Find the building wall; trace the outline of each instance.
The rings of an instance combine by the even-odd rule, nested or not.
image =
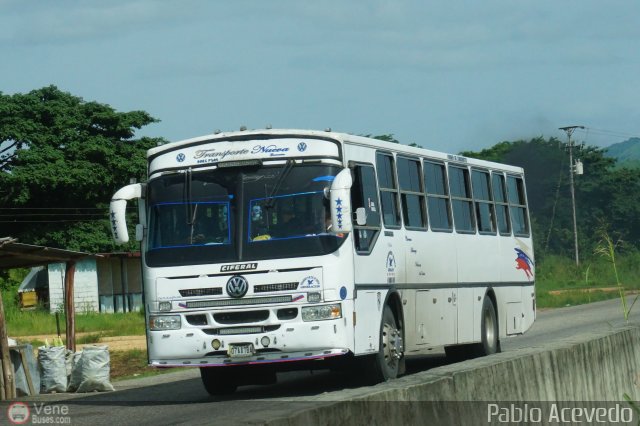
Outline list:
[[[95,259],[84,259],[77,262],[74,277],[74,297],[75,309],[77,313],[95,312],[99,312],[99,303],[97,279]],[[52,264],[48,266],[50,312],[64,311],[64,285],[66,264],[62,263]]]
[[[142,306],[142,283],[140,258],[111,257],[103,258],[97,260],[97,272],[99,287],[99,296],[100,312],[114,312],[139,311]]]

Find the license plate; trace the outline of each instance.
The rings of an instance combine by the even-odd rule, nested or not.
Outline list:
[[[231,357],[249,357],[254,355],[255,353],[254,345],[251,343],[246,343],[242,344],[233,344],[229,345],[228,354]]]

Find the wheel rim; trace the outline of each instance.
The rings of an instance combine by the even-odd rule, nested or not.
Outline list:
[[[391,369],[395,369],[401,356],[402,350],[402,339],[400,330],[396,328],[395,324],[385,323],[383,327],[383,337],[382,341],[383,345],[383,354],[386,365]]]

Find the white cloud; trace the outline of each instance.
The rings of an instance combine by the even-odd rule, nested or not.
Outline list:
[[[173,24],[190,15],[189,1],[162,1],[144,0],[92,1],[80,2],[65,0],[52,2],[37,2],[33,5],[22,4],[23,7],[17,7],[17,1],[3,18],[0,33],[0,40],[5,43],[28,45],[53,44],[67,44],[99,39],[108,39],[136,31]]]

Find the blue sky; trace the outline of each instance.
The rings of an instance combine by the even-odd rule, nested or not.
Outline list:
[[[400,141],[448,152],[489,147],[500,141],[541,136],[565,137],[558,127],[583,124],[592,130],[574,133],[578,140],[601,147],[640,134],[640,2],[629,0],[596,1],[506,0],[463,1],[299,0],[250,0],[218,1],[190,0],[72,1],[0,0],[0,90],[5,93],[25,92],[51,84],[82,98],[106,103],[121,111],[143,109],[162,121],[143,129],[142,134],[178,140],[222,130],[235,130],[244,125],[248,127],[331,129],[356,134],[394,134]]]

